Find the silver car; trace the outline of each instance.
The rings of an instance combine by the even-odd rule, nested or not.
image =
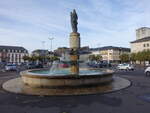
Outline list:
[[[17,68],[16,64],[9,64],[5,66],[5,70],[8,71],[16,71],[17,69]]]
[[[145,72],[146,76],[150,76],[150,67],[147,67],[145,70]]]
[[[134,70],[134,66],[133,65],[124,63],[125,64],[119,64],[117,67],[117,69],[122,70],[132,70],[133,71]]]

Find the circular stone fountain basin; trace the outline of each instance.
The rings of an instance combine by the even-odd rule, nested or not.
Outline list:
[[[89,70],[85,69],[81,69],[79,75],[71,75],[68,70],[59,70],[52,72],[48,71],[50,70],[42,69],[37,69],[35,70],[29,70],[21,72],[21,76],[23,83],[32,87],[67,87],[82,86],[93,85],[102,84],[110,82],[113,80],[113,71],[109,70],[102,71],[98,70],[92,70],[94,69]]]

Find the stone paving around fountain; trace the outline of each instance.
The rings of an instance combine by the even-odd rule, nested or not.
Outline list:
[[[48,96],[50,97],[44,96],[31,96],[16,94],[5,92],[1,87],[0,92],[0,113],[64,113],[115,113],[149,113],[150,107],[149,108],[150,102],[150,101],[146,101],[140,98],[144,95],[146,94],[150,96],[150,78],[145,76],[142,69],[136,69],[136,70],[132,72],[128,72],[124,71],[122,72],[118,72],[114,75],[119,76],[120,76],[128,79],[132,81],[132,86],[130,87],[116,92],[105,94],[88,95],[84,96]],[[15,77],[19,76],[14,73],[0,73],[0,84],[4,83],[3,82],[13,78],[17,78]]]

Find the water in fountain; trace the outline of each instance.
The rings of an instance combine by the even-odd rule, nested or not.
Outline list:
[[[31,73],[40,74],[47,76],[67,76],[71,74],[70,69],[70,65],[68,60],[68,62],[66,61],[54,61],[52,64],[51,68],[47,70],[36,70],[30,71]],[[80,66],[79,71],[79,76],[82,75],[80,76],[85,75],[100,74],[106,73],[104,71],[104,70],[99,69],[95,70],[91,69],[87,66],[86,62],[82,62],[80,63],[79,64],[79,68]],[[68,66],[64,67],[63,68],[61,64],[68,64]]]
[[[58,61],[54,61],[52,64],[51,69],[50,67],[50,72],[54,72],[59,69],[59,62]]]
[[[60,73],[60,71],[62,71],[61,67],[60,66],[60,61],[54,61],[52,64],[52,65],[49,70],[46,70],[49,72],[45,72],[51,75],[53,74]]]

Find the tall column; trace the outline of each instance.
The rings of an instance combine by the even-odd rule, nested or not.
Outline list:
[[[70,70],[73,75],[78,75],[79,73],[79,62],[78,62],[79,60],[79,56],[78,51],[80,48],[80,34],[76,32],[72,32],[70,35],[70,50],[71,48],[70,55],[71,65],[71,69]]]

